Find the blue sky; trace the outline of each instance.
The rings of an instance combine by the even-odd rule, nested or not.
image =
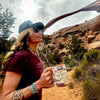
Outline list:
[[[45,24],[49,21],[55,17],[56,17],[63,14],[72,12],[73,11],[77,10],[95,1],[96,0],[0,0],[0,2],[2,5],[4,9],[9,8],[9,10],[13,13],[16,18],[15,26],[14,33],[12,36],[16,36],[17,38],[18,34],[18,27],[22,22],[26,20],[30,20],[34,23],[40,21],[41,21]],[[59,21],[53,25],[45,31],[45,34],[51,34],[56,31],[62,28],[67,27],[73,25],[74,25],[85,22],[87,20],[89,20],[97,16],[98,15],[100,14],[95,11],[88,11],[86,12],[81,12],[71,16],[65,18]]]

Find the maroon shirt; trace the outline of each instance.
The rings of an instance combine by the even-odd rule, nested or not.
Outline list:
[[[17,88],[17,90],[20,89],[24,88],[30,85],[34,82],[38,80],[40,77],[43,70],[43,67],[38,55],[35,55],[31,53],[28,49],[19,51],[17,53],[16,52],[9,64],[7,68],[7,72],[8,71],[19,73],[22,73],[22,77],[20,82]],[[26,100],[41,100],[42,96],[42,92],[41,91],[38,93],[33,95]]]

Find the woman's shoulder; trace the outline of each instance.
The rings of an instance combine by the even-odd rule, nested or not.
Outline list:
[[[15,53],[15,56],[24,57],[32,56],[30,52],[26,49],[25,50],[21,50]]]

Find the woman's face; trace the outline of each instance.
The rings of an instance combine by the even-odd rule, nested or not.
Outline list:
[[[42,36],[42,31],[36,32],[34,30],[30,32],[29,39],[29,43],[39,43],[43,41]]]

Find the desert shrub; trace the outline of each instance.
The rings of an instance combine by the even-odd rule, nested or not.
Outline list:
[[[65,64],[71,68],[78,65],[78,62],[74,59],[69,59],[69,57],[67,55],[64,59],[64,64]]]
[[[85,53],[84,58],[88,63],[100,63],[100,50],[90,50],[89,52]]]
[[[43,60],[45,61],[46,60],[42,52],[39,52],[39,57]]]
[[[82,70],[86,70],[88,65],[88,62],[85,60],[84,59],[81,63],[81,65],[80,65]]]
[[[70,49],[68,48],[70,47],[66,46],[66,50]],[[68,43],[68,45],[69,45],[69,44]]]
[[[58,54],[54,54],[53,57],[53,61],[54,59],[57,63],[58,64],[62,61],[61,58],[62,57]]]
[[[47,37],[43,37],[44,43],[47,44],[51,42],[50,40],[51,40],[48,35]]]
[[[82,60],[83,58],[84,53],[88,51],[82,46],[77,46],[76,50],[74,51],[76,52],[73,56],[74,59],[78,60]],[[77,45],[79,45],[78,43]]]
[[[75,62],[70,62],[69,65],[70,69],[71,68],[77,65],[77,63]]]
[[[88,30],[83,30],[85,31],[81,32],[81,36],[85,36],[86,34],[86,32],[90,31],[90,29],[86,29]]]
[[[64,63],[67,64],[71,63],[70,62],[70,60],[68,56],[67,55],[64,59]]]
[[[87,42],[90,43],[91,43],[93,39],[89,38]]]
[[[90,80],[86,80],[88,81],[84,81],[83,84],[83,85],[84,99],[87,100],[100,100],[99,97],[100,99],[100,83],[95,82],[97,81]]]
[[[75,69],[72,75],[72,78],[77,79],[81,78],[82,76],[82,72],[81,68],[75,68]]]
[[[56,44],[54,41],[53,44]]]
[[[70,82],[68,85],[69,88],[72,89],[74,88],[74,86],[73,82]]]
[[[83,82],[83,88],[84,96],[84,100],[100,100],[99,97],[100,99],[100,66],[99,68],[100,64],[100,50],[92,50],[88,51],[87,53],[85,53],[83,57],[84,57],[80,65],[80,67],[76,67],[72,75],[72,79],[73,78],[76,80],[81,79]],[[93,64],[97,64],[97,67],[94,67]],[[70,62],[67,63],[71,63],[72,60],[72,58]],[[65,61],[66,61],[69,59],[67,58]]]
[[[50,48],[49,44],[47,47]]]
[[[66,33],[61,37],[67,38],[68,36],[68,34]]]
[[[81,64],[81,68],[83,72],[82,71],[83,75],[82,73],[83,76],[82,77],[84,78],[83,83],[84,99],[85,100],[100,100],[99,97],[100,99],[100,67],[99,68],[98,66],[100,66],[100,54],[100,50],[92,50],[88,51],[88,52],[84,54],[84,59]],[[99,65],[96,67],[93,67],[93,64],[96,64]]]
[[[84,60],[82,62],[80,66],[83,72],[84,81],[86,79],[92,78],[91,79],[97,78],[96,77],[100,72],[100,68],[98,67],[93,67],[93,64],[98,64],[96,65],[100,66],[99,63],[100,65],[100,50],[92,50],[84,54]]]
[[[93,64],[100,64],[100,50],[92,50],[88,51],[88,52],[84,54],[84,58],[82,62],[81,61],[81,65],[80,65],[82,70],[84,71],[88,71],[88,69],[92,68]]]
[[[56,54],[58,54],[59,49],[55,49],[54,52]]]
[[[60,43],[59,44],[59,49],[63,49],[64,48],[64,44]]]
[[[55,46],[50,46],[49,49],[53,52],[55,48]]]
[[[51,64],[56,65],[54,64],[58,64],[62,61],[60,55],[55,53],[56,54],[49,53],[48,56],[48,60],[49,60]]]
[[[86,32],[86,30],[82,32],[81,33],[81,37],[84,36],[85,36]]]
[[[45,54],[46,53],[46,49],[45,48],[40,52],[43,52]]]
[[[49,61],[52,61],[53,56],[52,53],[49,53],[48,56]]]

